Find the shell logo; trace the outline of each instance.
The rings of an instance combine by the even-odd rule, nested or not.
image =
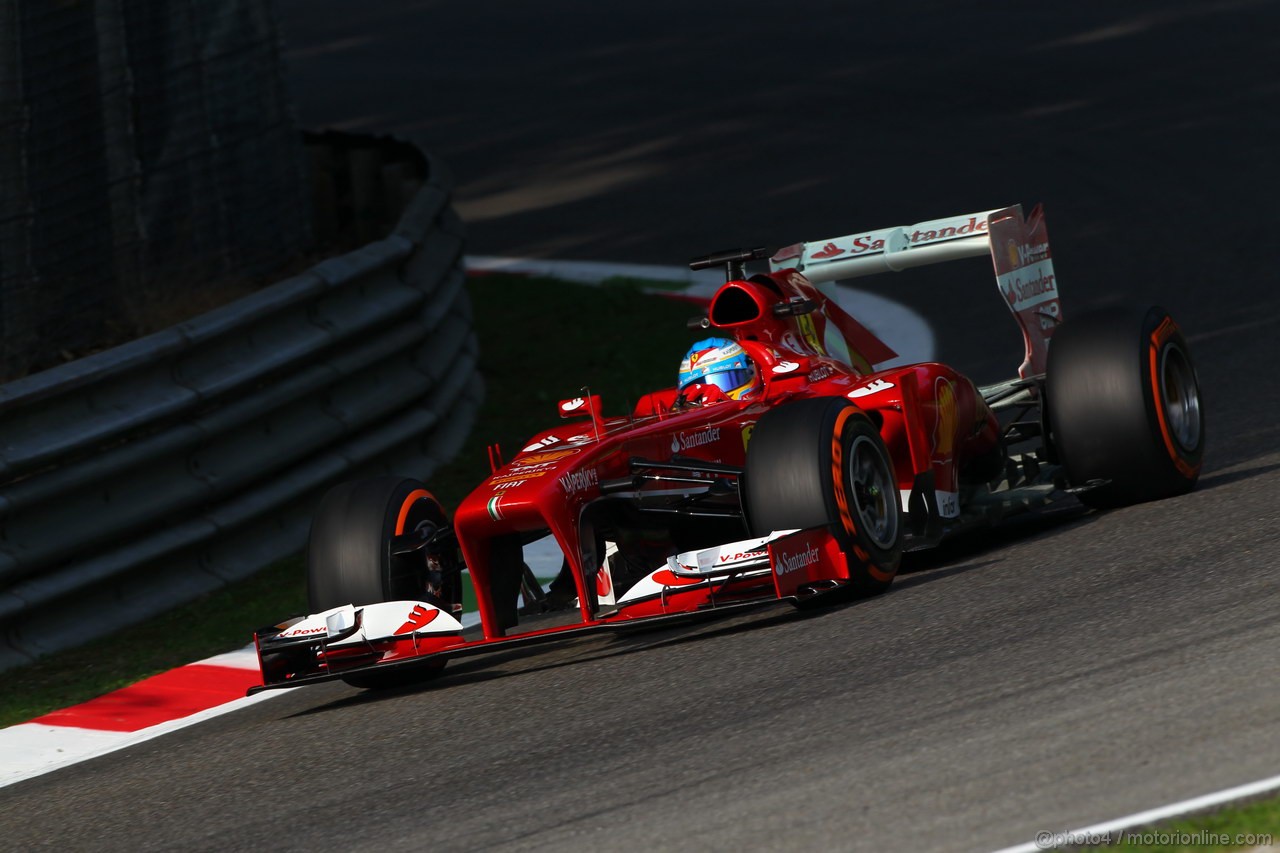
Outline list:
[[[653,581],[664,586],[688,586],[702,583],[703,579],[677,576],[669,569],[663,569],[656,572],[651,576]]]
[[[957,425],[956,393],[953,385],[946,379],[939,377],[935,384],[935,392],[937,412],[937,419],[933,439],[935,459],[949,460],[953,456]]]
[[[396,635],[406,634],[420,630],[430,623],[439,615],[440,611],[436,609],[427,609],[420,605],[416,605],[408,615],[408,620],[395,631]]]
[[[812,317],[808,315],[803,315],[796,318],[796,324],[802,336],[812,349],[820,354],[827,354],[817,333],[814,322]]]
[[[562,450],[542,453],[538,453],[522,456],[514,463],[519,466],[530,466],[548,463],[577,453],[578,451],[574,449],[566,449]]]
[[[1006,249],[1007,259],[1011,269],[1017,269],[1020,265],[1018,246],[1015,240],[1011,239],[1006,242]]]

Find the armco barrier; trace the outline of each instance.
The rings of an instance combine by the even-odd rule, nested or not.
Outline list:
[[[483,395],[462,261],[463,227],[449,205],[450,182],[439,163],[427,157],[425,178],[391,235],[188,322],[99,354],[0,387],[0,670],[118,629],[245,576],[303,546],[314,501],[325,488],[345,478],[383,471],[425,476],[454,454],[468,433]]]

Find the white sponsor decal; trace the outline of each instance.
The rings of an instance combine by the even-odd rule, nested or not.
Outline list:
[[[564,402],[561,406],[561,410],[565,412],[571,412],[576,411],[586,405],[586,400],[580,397]]]
[[[960,513],[958,497],[958,493],[937,490],[936,495],[940,516],[947,518],[952,518],[957,517]]]
[[[909,227],[914,230],[908,231],[904,228],[892,228],[834,239],[807,254],[807,261],[819,262],[884,252],[889,240],[905,241],[906,246],[920,246],[935,242],[963,238],[988,232],[988,220],[984,217],[968,216],[943,220],[936,220]]]
[[[571,495],[588,488],[594,487],[598,482],[598,472],[594,467],[581,470],[559,477],[559,482],[566,494]]]
[[[1049,248],[1048,242],[1043,242],[1033,245],[1017,245],[1017,254],[1019,266],[1024,267],[1032,263],[1042,260],[1048,256]]]
[[[767,557],[767,551],[765,547],[769,542],[798,531],[790,529],[772,532],[769,536],[728,543],[711,548],[685,552],[668,558],[668,566],[674,570],[680,569],[701,571],[710,568]]]
[[[807,381],[814,383],[820,382],[830,377],[835,373],[834,369],[826,365],[822,365],[812,371],[808,374]]]
[[[557,443],[561,440],[555,436],[548,436],[538,441],[533,443],[525,447],[522,452],[532,452]]]
[[[766,556],[767,552],[762,550],[739,552],[729,554],[723,554],[718,556],[719,563],[723,564],[755,559]]]
[[[784,361],[773,366],[772,371],[775,374],[784,374],[793,372],[799,368],[799,364],[791,361]]]
[[[1054,328],[1059,323],[1059,319],[1061,309],[1057,299],[1044,306],[1038,313],[1041,329],[1046,330]]]
[[[278,635],[281,637],[295,637],[325,633],[327,632],[327,626],[317,626],[319,627],[297,628],[293,628]]]
[[[1012,309],[1016,311],[1037,306],[1057,298],[1056,280],[1051,261],[1046,259],[998,277],[1000,287]]]
[[[817,563],[819,559],[819,549],[815,546],[811,546],[804,551],[793,555],[778,553],[778,565],[776,571],[779,575],[787,574]]]
[[[517,479],[519,480],[504,481],[493,484],[493,490],[496,491],[516,488],[523,484],[527,480],[523,479]]]
[[[894,384],[882,379],[877,379],[848,393],[846,397],[853,398],[858,398],[868,396],[895,387]]]
[[[676,452],[713,443],[720,439],[721,431],[720,427],[709,427],[700,431],[692,433],[679,433],[673,437],[672,450]]]

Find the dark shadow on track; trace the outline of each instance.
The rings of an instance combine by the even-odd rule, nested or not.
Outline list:
[[[835,605],[822,611],[802,612],[778,603],[764,605],[749,615],[730,617],[728,622],[720,621],[697,623],[695,628],[655,628],[648,631],[638,630],[621,635],[606,635],[565,641],[565,645],[550,645],[521,650],[517,649],[451,662],[442,677],[427,682],[386,689],[370,690],[298,712],[289,716],[302,717],[389,698],[456,687],[503,678],[509,678],[637,653],[655,648],[690,642],[783,624],[797,619],[825,615],[845,608]],[[774,611],[761,619],[760,615],[765,606]],[[518,668],[502,668],[504,664],[521,663]],[[538,657],[552,657],[556,658],[539,664]]]
[[[1077,524],[1087,524],[1100,517],[1074,501],[1069,505],[1047,509],[1008,520],[995,527],[967,531],[945,541],[935,548],[905,553],[896,584],[900,585],[904,576],[945,566],[984,554],[994,549],[1019,542],[1029,542],[1069,529]]]
[[[948,577],[996,565],[1002,562],[999,558],[976,562],[966,562],[960,565],[920,569],[916,569],[909,575],[900,577],[895,581],[890,593],[895,589],[909,588]]]
[[[1224,471],[1201,477],[1198,482],[1196,489],[1201,490],[1211,489],[1259,476],[1275,471],[1280,468],[1280,463],[1272,463],[1239,470]]]

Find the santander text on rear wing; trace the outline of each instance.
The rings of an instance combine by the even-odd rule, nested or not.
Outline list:
[[[999,288],[1022,331],[1027,351],[1018,373],[1023,377],[1045,372],[1048,342],[1063,317],[1042,206],[1038,204],[1024,220],[1020,204],[1015,206],[787,246],[770,258],[771,270],[794,268],[815,284],[895,271],[968,257],[991,256]]]

